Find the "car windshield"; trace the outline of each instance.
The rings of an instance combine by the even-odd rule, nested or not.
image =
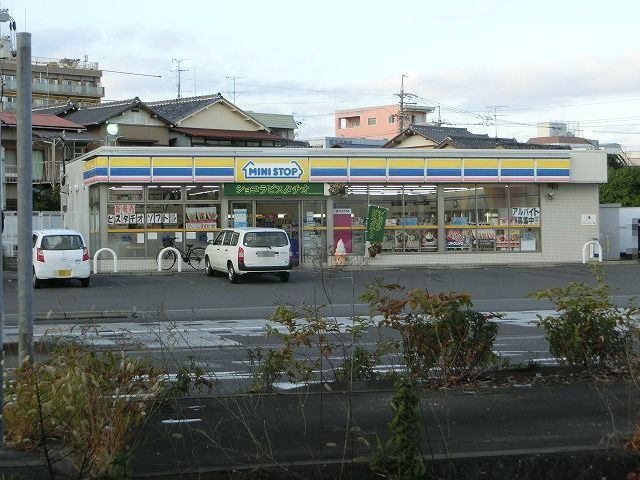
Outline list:
[[[248,247],[283,247],[288,245],[288,239],[286,233],[279,231],[274,232],[250,232],[245,234],[243,244]]]
[[[83,249],[83,243],[81,237],[77,235],[51,235],[43,237],[41,244],[41,249],[46,250],[68,250]]]

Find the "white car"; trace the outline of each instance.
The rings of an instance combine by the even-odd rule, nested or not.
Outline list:
[[[34,231],[33,236],[33,288],[40,288],[42,280],[57,279],[79,279],[82,287],[88,287],[90,283],[90,262],[88,249],[81,233],[74,230],[56,229]]]
[[[227,228],[220,232],[216,239],[209,243],[205,251],[205,271],[208,276],[214,276],[218,271],[226,272],[231,283],[237,283],[242,276],[261,273],[270,273],[278,276],[281,282],[285,282],[289,280],[292,263],[289,237],[284,230],[275,228]]]

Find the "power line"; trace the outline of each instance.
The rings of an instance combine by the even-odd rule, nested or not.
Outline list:
[[[162,75],[147,74],[132,72],[121,71],[113,70],[109,70],[103,69],[100,71],[104,72],[120,74],[126,75],[139,76],[158,78],[162,78]]]

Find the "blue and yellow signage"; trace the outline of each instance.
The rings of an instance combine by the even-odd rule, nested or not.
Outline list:
[[[282,183],[291,182],[307,182],[309,178],[308,158],[301,158],[277,157],[273,158],[236,158],[235,171],[235,180],[238,182],[278,182]]]
[[[521,156],[512,153],[502,158],[498,152],[495,156],[446,156],[441,153],[398,157],[373,155],[365,151],[361,157],[351,152],[343,157],[331,157],[320,151],[318,156],[312,156],[307,150],[304,157],[282,155],[276,156],[265,150],[265,156],[228,156],[158,155],[154,149],[142,150],[150,155],[132,156],[129,150],[121,155],[104,155],[91,158],[84,163],[84,184],[103,182],[124,183],[155,183],[172,182],[193,183],[228,182],[247,183],[323,183],[327,182],[348,183],[393,183],[414,182],[418,183],[535,182],[543,183],[569,182],[571,177],[571,159],[566,153],[550,157],[536,158],[530,151]]]

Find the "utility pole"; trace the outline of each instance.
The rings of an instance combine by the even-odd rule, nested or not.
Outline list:
[[[21,32],[17,34],[17,151],[18,173],[18,328],[18,360],[21,365],[24,361],[33,361],[33,312],[32,299],[33,295],[32,278],[33,273],[32,242],[33,203],[32,198],[32,77],[31,50],[31,33]]]
[[[5,197],[4,154],[4,150],[2,143],[1,120],[0,123],[0,215],[2,215],[2,228],[0,231],[0,406],[4,406],[4,313],[3,290],[3,266],[4,248],[2,239],[2,235],[4,228],[4,211],[6,207]],[[13,42],[14,35],[10,32],[15,32],[16,28],[15,20],[9,14],[7,9],[0,9],[0,24],[8,22],[10,31],[9,40],[10,44],[8,50],[6,44],[2,43],[2,48],[0,48],[0,82],[2,82],[0,89],[0,112],[4,110],[4,104],[2,97],[4,94],[4,79],[2,69],[2,60],[12,58],[16,55],[15,45]],[[0,450],[4,450],[4,417],[0,411]]]
[[[401,87],[400,92],[395,94],[395,95],[399,97],[398,132],[400,133],[404,130],[405,116],[406,118],[405,109],[406,104],[405,101],[405,97],[410,98],[416,97],[416,95],[409,93],[405,93],[404,88],[404,78],[408,76],[403,74],[401,77]]]
[[[245,78],[247,77],[239,76],[226,76],[226,79],[230,79],[233,80],[233,102],[235,105],[236,99],[236,80]]]
[[[187,59],[178,59],[172,58],[172,62],[177,64],[176,70],[171,71],[176,74],[177,78],[177,99],[181,99],[181,73],[184,72],[188,71],[188,69],[182,69],[181,67],[181,63],[186,60],[189,60]]]
[[[497,140],[498,136],[498,128],[497,119],[498,115],[497,113],[498,109],[508,108],[508,106],[502,105],[494,105],[492,106],[486,106],[488,112],[488,114],[491,109],[493,109],[493,117],[495,129],[495,137]],[[486,118],[490,118],[489,113]]]

